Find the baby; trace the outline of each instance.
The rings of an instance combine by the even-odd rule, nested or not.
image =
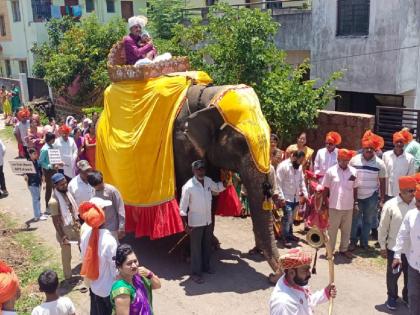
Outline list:
[[[143,31],[137,44],[139,47],[143,47],[148,44],[150,44],[154,47],[150,51],[145,54],[144,58],[138,60],[135,64],[135,66],[139,66],[157,62],[171,59],[172,55],[169,53],[165,53],[161,55],[159,55],[158,56],[156,47],[153,44],[152,39],[150,35],[147,31]]]
[[[141,35],[138,44],[139,47],[143,47],[148,44],[152,44],[152,40],[150,34],[146,31],[144,31]],[[153,49],[146,53],[145,58],[148,58],[151,62],[155,58],[157,54],[157,50],[155,46],[153,44]]]

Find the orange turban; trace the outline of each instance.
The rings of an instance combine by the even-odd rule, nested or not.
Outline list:
[[[280,259],[280,265],[282,269],[283,270],[301,267],[301,266],[310,265],[312,261],[312,258],[311,254],[301,251],[303,250],[297,249],[291,249],[293,250],[289,250],[287,254],[281,256]]]
[[[400,141],[404,143],[404,144],[408,144],[413,138],[412,134],[410,132],[403,130],[405,131],[399,131],[394,133],[393,136],[393,141],[394,145],[395,143]]]
[[[92,231],[89,240],[88,246],[85,253],[80,274],[92,280],[98,279],[99,275],[99,257],[98,250],[99,232],[99,228],[105,221],[105,214],[103,210],[92,202],[83,202],[79,207],[79,212],[80,216],[84,222],[92,228]]]
[[[341,136],[339,133],[332,131],[327,133],[325,140],[328,143],[333,143],[335,145],[339,145],[341,142],[342,141]]]
[[[357,152],[352,150],[344,149],[339,149],[338,152],[338,159],[343,160],[349,160],[357,154]]]
[[[64,124],[60,126],[58,131],[59,131],[60,134],[68,134],[66,135],[70,134],[70,133],[72,129],[66,125]]]
[[[362,139],[362,147],[365,148],[373,148],[376,150],[375,151],[380,149],[383,148],[384,144],[384,139],[381,137],[375,134],[370,130],[367,130],[363,136]]]
[[[416,186],[416,190],[415,197],[416,199],[420,199],[420,184],[417,184]]]
[[[0,311],[1,309],[1,305],[11,299],[16,293],[18,289],[19,285],[18,279],[13,269],[10,267],[4,262],[0,260]]]
[[[411,176],[401,176],[399,179],[399,188],[402,189],[416,189],[416,186],[417,182],[415,177]]]
[[[17,116],[19,120],[26,119],[30,117],[30,113],[28,109],[24,108],[20,110],[19,111],[17,115]]]
[[[417,184],[420,184],[420,173],[416,173],[415,175],[412,176],[416,179]]]

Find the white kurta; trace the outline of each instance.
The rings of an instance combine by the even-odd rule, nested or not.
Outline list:
[[[76,162],[78,154],[78,150],[73,138],[69,137],[65,142],[61,136],[55,140],[54,145],[53,144],[54,149],[58,149],[60,151],[61,159],[64,164],[63,169],[65,175],[71,178],[73,178],[75,174],[75,170]]]
[[[300,288],[301,290],[296,289],[288,285],[285,280],[285,276],[282,276],[278,281],[272,293],[270,300],[270,315],[312,315],[314,312],[314,306],[327,302],[328,298],[324,289],[318,291],[313,294],[310,291],[308,286]]]
[[[395,197],[398,196],[400,191],[399,188],[399,178],[402,176],[407,176],[415,174],[415,161],[413,156],[409,153],[404,153],[397,157],[392,149],[383,154],[382,159],[385,165],[387,172],[388,177],[386,179],[386,195]]]
[[[420,272],[420,211],[416,208],[408,211],[404,218],[397,236],[396,244],[393,249],[395,253],[394,258],[401,259],[401,253],[405,253],[409,264],[412,268]]]
[[[315,174],[318,174],[325,175],[328,169],[336,164],[337,164],[338,150],[336,147],[332,152],[328,152],[327,148],[322,148],[320,149],[319,149],[316,155],[314,163],[314,168]]]

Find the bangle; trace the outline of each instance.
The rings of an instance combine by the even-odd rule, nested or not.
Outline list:
[[[147,276],[147,280],[148,278],[149,280],[153,278],[154,277],[154,273],[150,271],[149,272]]]

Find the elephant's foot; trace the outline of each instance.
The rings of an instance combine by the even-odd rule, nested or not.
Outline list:
[[[259,248],[256,246],[247,252],[249,253],[247,254],[252,255],[256,255],[258,254],[263,255],[263,251]]]
[[[283,274],[284,273],[279,270],[278,272],[274,274],[272,273],[268,276],[268,280],[270,284],[275,285]]]

